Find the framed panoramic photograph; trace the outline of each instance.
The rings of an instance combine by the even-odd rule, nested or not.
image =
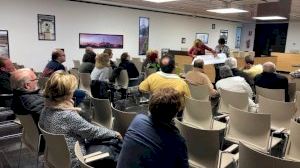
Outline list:
[[[209,34],[207,33],[196,33],[196,39],[198,39],[202,41],[203,43],[208,44],[208,42]]]
[[[148,49],[149,45],[149,18],[145,17],[139,17],[139,55],[145,55]]]
[[[88,47],[97,48],[123,48],[123,35],[119,35],[101,34],[95,34],[83,33],[79,33],[79,48],[84,48]]]
[[[56,40],[55,23],[55,16],[53,15],[48,15],[38,14],[38,39],[41,40],[45,40],[54,41]]]
[[[0,56],[10,57],[9,56],[9,44],[8,35],[8,31],[6,30],[0,30]]]

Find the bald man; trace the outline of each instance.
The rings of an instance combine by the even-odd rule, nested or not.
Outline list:
[[[39,93],[39,89],[37,84],[38,80],[35,74],[32,70],[27,68],[22,68],[24,69],[19,69],[13,72],[10,77],[11,87],[13,90],[13,100],[12,109],[16,115],[24,115],[31,114],[36,124],[38,123],[40,114],[42,109],[44,106],[44,99]]]
[[[267,62],[263,64],[263,73],[260,74],[255,77],[254,80],[255,85],[261,87],[271,89],[284,89],[285,91],[285,101],[289,101],[288,88],[288,79],[284,76],[277,73],[276,72],[276,67],[274,63],[270,62]]]

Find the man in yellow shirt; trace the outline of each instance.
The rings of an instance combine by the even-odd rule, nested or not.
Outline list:
[[[152,92],[152,93],[162,88],[173,88],[180,92],[186,96],[190,97],[190,91],[188,86],[186,82],[177,75],[175,73],[175,61],[173,57],[167,55],[162,57],[160,61],[160,65],[161,71],[159,71],[151,75],[142,82],[139,86],[139,90],[142,92]]]
[[[245,57],[245,66],[243,71],[249,75],[249,77],[253,78],[252,79],[257,75],[262,73],[263,71],[263,66],[260,64],[254,65],[254,57],[253,57],[249,55]]]

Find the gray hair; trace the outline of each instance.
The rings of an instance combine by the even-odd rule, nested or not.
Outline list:
[[[29,75],[32,71],[31,69],[27,68],[21,68],[23,69],[19,69],[15,71],[11,74],[10,79],[11,87],[12,89],[25,90],[24,85],[25,87],[25,85],[30,79]]]
[[[232,57],[230,57],[226,59],[225,64],[226,65],[230,67],[230,69],[237,68],[237,62],[236,58]]]
[[[274,63],[272,62],[267,62],[263,64],[263,71],[265,72],[274,73],[276,71],[276,67]]]
[[[224,79],[222,78],[232,77],[233,75],[233,74],[229,66],[225,65],[223,67],[222,65],[219,69],[219,73],[221,78]]]

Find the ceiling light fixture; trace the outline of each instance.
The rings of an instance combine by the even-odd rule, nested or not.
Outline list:
[[[286,17],[278,16],[264,16],[260,17],[253,17],[253,19],[262,20],[286,20],[287,18]]]
[[[177,1],[175,0],[143,0],[146,1],[157,3],[162,3],[166,2]]]
[[[248,12],[248,11],[240,9],[234,8],[224,8],[220,9],[215,9],[207,10],[205,11],[211,12],[223,14],[238,13],[243,13]]]

